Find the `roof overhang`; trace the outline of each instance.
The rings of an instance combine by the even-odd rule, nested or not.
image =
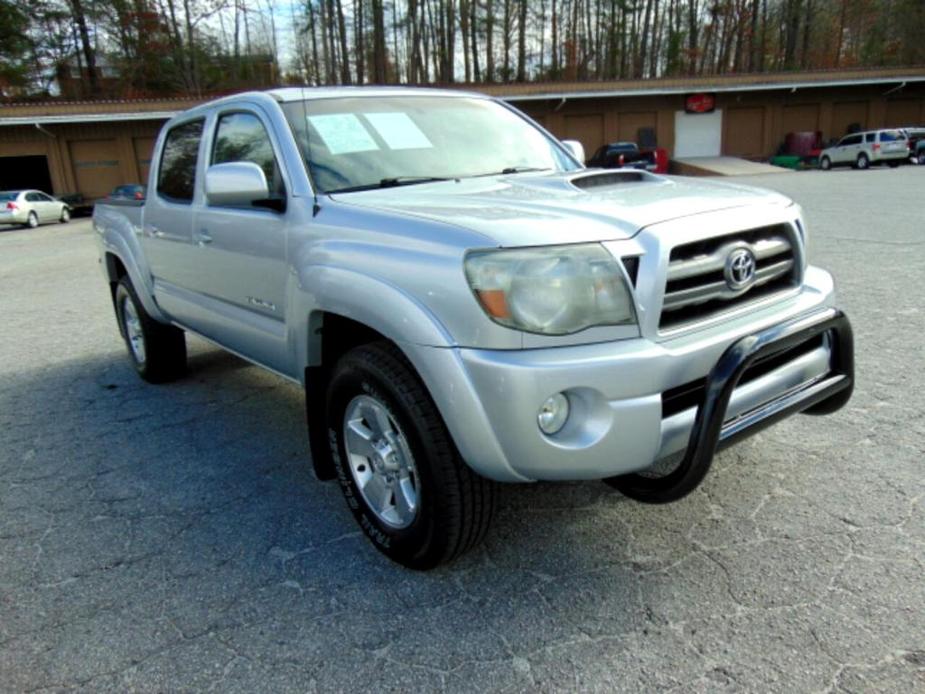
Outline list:
[[[609,88],[529,93],[506,93],[499,91],[493,95],[506,101],[516,101],[569,99],[655,96],[696,93],[702,92],[717,93],[782,90],[796,91],[805,89],[847,87],[871,85],[900,85],[908,83],[925,83],[925,75],[815,81],[769,82],[731,85],[694,83],[688,85],[662,86],[647,88]]]
[[[0,117],[0,126],[19,126],[67,124],[93,123],[119,121],[130,121],[167,120],[182,111],[176,110],[174,111],[125,112],[94,113],[82,113],[62,115],[39,115]]]

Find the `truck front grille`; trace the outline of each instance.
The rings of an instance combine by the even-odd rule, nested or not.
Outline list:
[[[675,247],[670,254],[664,299],[659,327],[663,331],[679,328],[789,289],[799,284],[799,266],[793,227],[787,224],[779,224],[693,242]],[[749,249],[755,260],[754,281],[745,288],[735,289],[727,282],[726,265],[731,253],[741,248]]]

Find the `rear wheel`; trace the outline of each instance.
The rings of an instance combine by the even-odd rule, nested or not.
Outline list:
[[[25,226],[31,229],[37,228],[39,222],[37,214],[33,211],[28,213],[27,221]]]
[[[822,170],[826,171],[830,170],[832,165],[829,156],[823,156],[820,161],[820,166]]]
[[[377,549],[393,560],[413,569],[429,569],[457,557],[481,542],[492,518],[496,492],[494,483],[476,474],[462,460],[430,395],[403,354],[392,343],[380,342],[354,348],[339,361],[330,380],[327,399],[328,436],[339,483],[351,512]]]
[[[868,169],[870,164],[869,160],[866,154],[862,153],[858,155],[856,162],[856,168],[863,170]]]
[[[62,210],[60,218],[60,223],[68,223],[70,220],[70,213],[69,209],[65,206]]]
[[[128,277],[124,276],[117,285],[115,295],[115,308],[118,323],[132,362],[141,377],[150,383],[162,383],[177,379],[186,372],[186,348],[184,332],[176,327],[158,322],[148,315],[138,297]]]

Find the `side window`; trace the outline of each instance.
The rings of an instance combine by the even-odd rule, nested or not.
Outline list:
[[[38,202],[37,197],[35,193],[27,193],[26,196],[26,201],[31,202]]]
[[[865,134],[864,139],[866,143],[871,143],[875,141],[876,134],[874,133],[869,133]]]
[[[240,112],[222,115],[218,122],[212,156],[212,164],[232,162],[252,162],[261,167],[266,177],[270,195],[274,197],[285,197],[285,189],[269,136],[261,121],[254,114]]]
[[[43,193],[39,193],[38,195],[40,201],[51,202],[53,202],[53,199],[49,196]]]
[[[174,202],[189,203],[193,200],[199,146],[203,130],[204,120],[198,120],[173,127],[166,136],[158,174],[157,193]]]

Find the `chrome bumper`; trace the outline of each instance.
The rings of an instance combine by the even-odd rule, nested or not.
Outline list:
[[[731,345],[795,321],[826,320],[836,314],[834,288],[830,274],[810,267],[802,290],[794,298],[661,343],[647,338],[547,349],[517,350],[487,350],[425,347],[406,343],[401,344],[430,391],[464,460],[482,475],[504,481],[603,479],[642,471],[662,459],[688,449],[700,399],[670,411],[664,404],[666,392],[699,380],[704,384]],[[827,376],[835,364],[834,338],[822,340],[811,348],[755,369],[731,391],[723,416],[730,424],[728,439],[741,429],[753,430],[754,412]],[[572,406],[571,418],[560,433],[546,436],[537,427],[537,410],[555,392],[566,392]]]

